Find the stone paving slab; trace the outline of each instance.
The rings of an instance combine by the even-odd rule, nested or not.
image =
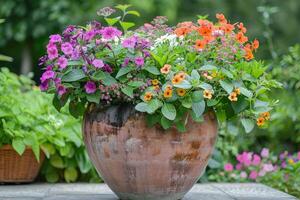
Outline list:
[[[0,200],[118,200],[117,196],[109,189],[107,185],[103,184],[76,183],[72,184],[34,184],[12,185],[0,185]],[[208,184],[196,184],[184,198],[183,200],[296,200],[297,198],[277,190],[271,188],[261,184],[249,183],[237,183],[233,184],[225,183],[210,183]]]

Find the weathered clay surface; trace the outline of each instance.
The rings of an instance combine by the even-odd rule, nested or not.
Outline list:
[[[90,157],[94,165],[110,188],[123,200],[130,199],[147,199],[174,200],[181,199],[191,188],[204,171],[213,150],[215,141],[217,136],[217,122],[213,113],[207,113],[204,117],[204,123],[199,123],[189,120],[186,133],[177,132],[175,128],[165,131],[159,126],[148,128],[143,115],[135,112],[132,106],[115,106],[103,111],[91,108],[86,113],[83,124],[83,130],[85,143]]]

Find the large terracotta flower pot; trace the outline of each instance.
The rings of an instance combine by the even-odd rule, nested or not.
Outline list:
[[[188,121],[186,133],[180,133],[174,127],[166,131],[159,126],[148,128],[143,114],[134,111],[134,107],[129,105],[121,105],[119,106],[113,106],[104,110],[98,109],[92,106],[88,108],[84,117],[83,128],[84,140],[90,157],[94,165],[104,180],[120,199],[125,200],[177,200],[182,198],[192,187],[205,170],[206,167],[213,150],[217,135],[217,122],[214,113],[209,113],[205,114],[203,123],[198,123],[191,120]]]

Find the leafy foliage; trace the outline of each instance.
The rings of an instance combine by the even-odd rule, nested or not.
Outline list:
[[[56,182],[62,180],[72,182],[80,179],[97,181],[97,175],[92,166],[83,145],[80,120],[69,116],[65,108],[62,109],[62,113],[58,113],[49,103],[53,95],[44,94],[39,91],[28,77],[22,76],[18,76],[10,72],[5,68],[1,68],[0,77],[0,146],[10,143],[21,156],[27,146],[31,147],[37,159],[39,159],[39,155],[42,150],[45,154],[47,158],[43,167],[42,174],[48,182]]]

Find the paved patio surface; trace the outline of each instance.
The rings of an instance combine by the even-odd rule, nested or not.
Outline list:
[[[108,185],[102,184],[75,183],[77,184],[40,184],[6,185],[0,185],[0,200],[116,200],[118,199],[107,186]],[[298,199],[285,193],[284,193],[261,184],[247,183],[240,184],[214,183],[208,184],[198,184],[193,187],[191,191],[187,194],[183,200],[295,200]]]

